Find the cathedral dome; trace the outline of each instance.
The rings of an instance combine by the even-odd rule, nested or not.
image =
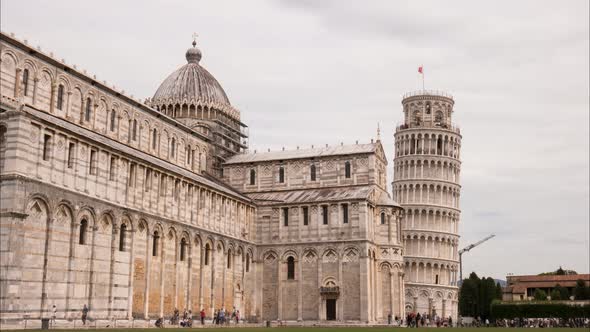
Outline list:
[[[199,63],[202,55],[200,50],[196,46],[196,42],[193,42],[193,47],[188,49],[185,56],[188,63],[178,69],[168,76],[159,87],[152,98],[151,105],[181,104],[206,105],[220,109],[233,109],[225,92],[217,80],[204,68]]]

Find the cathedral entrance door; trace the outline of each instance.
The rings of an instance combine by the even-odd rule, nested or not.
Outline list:
[[[326,299],[326,319],[329,320],[336,320],[336,299]]]

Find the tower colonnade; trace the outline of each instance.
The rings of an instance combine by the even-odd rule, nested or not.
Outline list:
[[[460,176],[461,164],[460,160],[461,136],[459,128],[451,124],[454,102],[450,95],[429,91],[407,94],[402,101],[405,122],[396,128],[395,137],[393,196],[404,208],[402,231],[405,244],[405,311],[447,318],[457,319],[458,290],[456,283],[458,267],[458,229],[460,217]]]

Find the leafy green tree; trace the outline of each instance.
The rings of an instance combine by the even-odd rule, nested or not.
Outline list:
[[[541,289],[539,289],[537,288],[534,293],[534,299],[538,301],[543,301],[547,300],[547,296],[546,292]]]
[[[464,280],[461,286],[459,300],[459,308],[462,316],[468,316],[473,317],[477,315],[478,311],[477,309],[478,305],[478,300],[479,296],[478,291],[478,282],[471,278],[469,278]]]
[[[554,288],[551,292],[550,294],[551,300],[562,300],[561,295],[561,294],[558,289]]]
[[[496,287],[496,294],[495,298],[498,300],[502,300],[502,288],[499,282],[498,284],[497,282]]]
[[[590,287],[587,287],[584,280],[581,279],[577,280],[576,285],[574,289],[574,296],[576,300],[589,300],[590,298]]]
[[[558,291],[560,295],[560,300],[568,300],[570,295],[567,288],[564,287],[559,284],[557,284],[554,289]],[[552,294],[552,299],[554,299],[553,296]]]

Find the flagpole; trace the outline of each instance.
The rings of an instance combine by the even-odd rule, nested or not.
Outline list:
[[[423,92],[423,96],[425,93],[425,81],[424,74],[423,65],[421,65],[422,70],[421,74],[422,74]]]

